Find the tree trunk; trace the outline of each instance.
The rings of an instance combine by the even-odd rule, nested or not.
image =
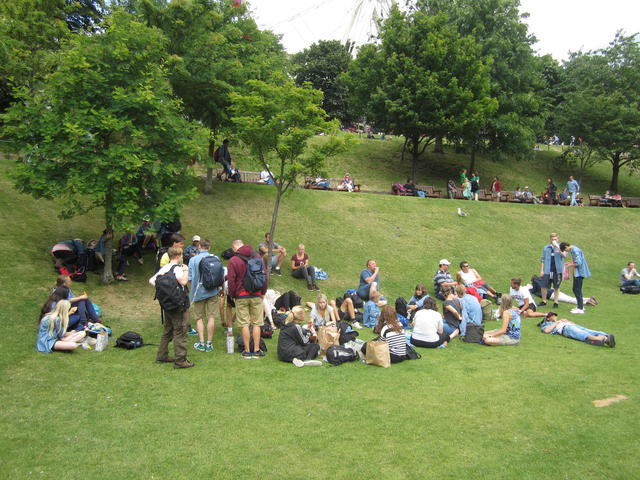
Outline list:
[[[112,252],[113,238],[114,234],[112,233],[111,238],[107,237],[105,244],[104,265],[102,280],[102,284],[109,284],[113,282],[114,278],[112,270]],[[111,193],[107,193],[105,199],[105,218],[106,230],[107,232],[111,231],[112,232],[113,220],[111,213],[112,205],[112,200]]]
[[[208,151],[209,161],[211,166],[208,166],[204,188],[204,194],[211,194],[213,190],[212,182],[213,174],[214,157],[215,147],[215,141],[212,137],[209,141],[209,146]]]
[[[414,183],[415,183],[416,173],[419,154],[418,151],[418,144],[416,141],[412,142],[412,169],[411,178]]]
[[[444,154],[443,140],[443,136],[439,136],[437,137],[436,137],[434,149],[434,153]]]
[[[269,273],[268,274],[269,276],[271,269],[272,243],[276,241],[274,236],[278,217],[280,201],[281,201],[283,185],[279,180],[276,184],[276,197],[272,214],[272,218],[269,233],[269,237],[271,241],[268,245],[268,250],[266,262],[266,268]]]
[[[612,175],[610,184],[609,189],[612,194],[617,193],[618,189],[618,184],[619,172],[621,167],[620,162],[620,154],[616,152],[613,156],[611,160],[612,168]]]
[[[475,156],[476,152],[475,145],[471,146],[470,158],[470,162],[468,170],[469,174],[472,174],[475,169]]]

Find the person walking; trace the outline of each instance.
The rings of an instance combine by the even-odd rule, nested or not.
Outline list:
[[[575,314],[585,314],[584,308],[582,288],[584,278],[590,277],[591,273],[586,259],[581,249],[578,247],[562,241],[560,244],[560,252],[571,253],[572,261],[571,265],[574,269],[573,280],[573,292],[577,301],[577,306],[569,312]]]

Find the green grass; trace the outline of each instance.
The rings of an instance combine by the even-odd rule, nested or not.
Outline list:
[[[430,288],[438,259],[468,260],[487,280],[504,291],[511,276],[529,276],[539,268],[540,251],[552,230],[584,249],[594,276],[585,282],[585,293],[597,296],[602,304],[578,319],[583,325],[615,333],[619,345],[614,349],[598,348],[563,338],[541,335],[531,320],[524,320],[522,345],[514,348],[484,347],[454,341],[446,350],[422,351],[423,359],[382,369],[356,364],[302,370],[276,360],[276,338],[266,341],[270,351],[265,359],[249,361],[225,353],[223,332],[217,331],[214,354],[189,353],[197,367],[182,372],[154,362],[155,346],[127,352],[112,348],[102,353],[79,351],[69,354],[40,355],[33,350],[37,314],[55,278],[47,250],[56,241],[74,237],[95,238],[102,227],[100,213],[65,221],[58,221],[56,204],[16,194],[6,177],[9,162],[0,161],[0,246],[5,254],[0,269],[4,294],[0,316],[2,434],[0,450],[4,478],[258,478],[262,479],[385,478],[393,479],[456,478],[573,479],[636,478],[640,467],[637,439],[639,380],[637,339],[640,334],[637,319],[639,297],[623,296],[616,289],[621,267],[637,255],[640,210],[511,205],[296,190],[283,201],[276,239],[293,253],[296,243],[304,242],[313,262],[331,275],[321,286],[332,297],[354,286],[367,258],[374,257],[381,268],[383,293],[391,299],[410,295],[415,284],[423,281]],[[201,196],[186,207],[183,217],[184,233],[209,237],[219,253],[238,237],[256,245],[269,225],[274,190],[264,186],[216,184],[213,196]],[[161,333],[158,310],[146,280],[151,274],[151,258],[145,266],[131,265],[128,283],[100,286],[92,274],[85,288],[105,312],[105,320],[116,336],[127,330],[139,331],[147,342],[157,343]],[[382,151],[373,164],[359,166],[353,158],[339,161],[366,184],[385,186],[393,169],[379,173],[388,155]],[[290,278],[287,268],[271,285],[281,292],[293,288],[307,300],[314,300],[301,281]],[[530,176],[534,185],[543,166],[532,164],[530,174],[486,161],[486,170],[502,168],[504,178]],[[630,399],[596,410],[591,401],[621,394]],[[471,215],[462,219],[454,213],[460,205]],[[560,314],[566,317],[570,308],[561,305]]]

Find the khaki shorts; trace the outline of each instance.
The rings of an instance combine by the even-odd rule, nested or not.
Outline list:
[[[219,317],[219,306],[220,298],[218,294],[213,296],[196,302],[191,303],[191,310],[193,313],[195,319],[207,319],[210,317]]]
[[[252,297],[250,298],[238,298],[235,300],[236,306],[236,317],[238,324],[242,327],[250,325],[262,326],[264,324],[263,311],[263,302],[261,297]]]
[[[504,334],[497,337],[500,342],[501,347],[502,346],[512,346],[519,345],[520,341],[519,339],[514,339],[505,334]]]

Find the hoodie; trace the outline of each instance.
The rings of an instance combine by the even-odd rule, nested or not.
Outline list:
[[[227,275],[228,285],[228,291],[230,296],[235,299],[240,298],[247,298],[256,297],[265,294],[267,289],[267,284],[262,291],[252,292],[246,292],[243,285],[244,278],[247,268],[247,263],[239,256],[252,257],[257,255],[253,250],[252,245],[244,245],[237,250],[236,255],[231,258],[228,263],[228,271]]]

